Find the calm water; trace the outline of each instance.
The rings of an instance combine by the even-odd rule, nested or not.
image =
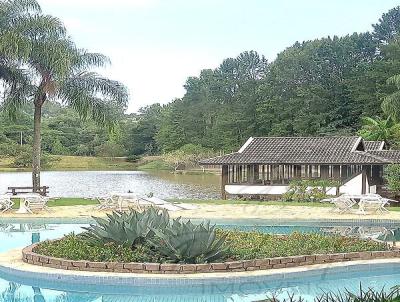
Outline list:
[[[147,194],[151,192],[156,196],[162,198],[195,198],[202,199],[218,197],[218,190],[219,176],[210,174],[192,175],[185,174],[185,175],[166,172],[149,173],[140,171],[47,171],[42,173],[42,185],[50,186],[50,195],[60,197],[92,197],[104,195],[114,191],[121,192],[126,192],[130,191],[141,194]],[[6,192],[9,186],[31,186],[31,172],[12,172],[10,173],[0,173],[0,194]]]
[[[243,302],[253,302],[262,300],[275,295],[279,298],[287,298],[288,294],[302,297],[308,301],[313,301],[314,297],[326,291],[349,290],[357,293],[361,282],[365,288],[372,287],[378,289],[387,288],[400,284],[400,265],[395,264],[364,267],[354,267],[350,269],[328,269],[322,270],[317,273],[297,275],[287,275],[283,278],[278,276],[273,278],[263,277],[251,280],[247,279],[240,282],[225,281],[221,284],[208,283],[204,284],[178,284],[173,286],[165,284],[155,284],[127,286],[98,286],[90,284],[70,283],[55,280],[49,281],[41,281],[36,279],[16,277],[0,271],[0,302],[85,302],[94,301],[103,302],[107,301],[120,302]],[[38,224],[7,222],[0,220],[0,252],[19,247],[25,246],[40,240],[57,238],[72,231],[80,233],[82,224]],[[275,233],[291,232],[295,230],[314,232],[333,227],[324,227],[308,229],[303,226],[282,226],[278,232],[278,226],[269,226],[249,225],[247,226],[235,226],[243,229],[256,228],[261,231]]]

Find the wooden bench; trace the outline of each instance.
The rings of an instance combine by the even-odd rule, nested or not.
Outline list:
[[[33,187],[8,187],[8,193],[10,193],[15,196],[15,195],[20,194],[26,193],[30,193],[34,192],[33,189]],[[47,186],[41,186],[43,187],[39,187],[39,191],[36,192],[40,194],[40,195],[45,196],[49,193],[49,187]]]

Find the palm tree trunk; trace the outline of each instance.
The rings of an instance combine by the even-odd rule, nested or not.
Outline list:
[[[34,192],[40,192],[40,173],[41,165],[40,161],[41,157],[41,120],[42,106],[42,102],[35,102],[34,119],[34,128],[33,147],[32,170],[32,183]]]

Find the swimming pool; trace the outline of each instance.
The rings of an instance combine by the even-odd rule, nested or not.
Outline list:
[[[208,280],[178,280],[154,279],[150,280],[141,278],[129,286],[116,282],[119,286],[111,286],[112,279],[101,285],[76,279],[74,280],[40,279],[27,275],[16,275],[0,268],[0,302],[32,301],[61,302],[109,301],[122,302],[138,301],[199,302],[219,301],[234,302],[251,302],[263,300],[274,294],[281,298],[285,298],[289,294],[303,297],[310,301],[316,296],[325,291],[344,289],[357,292],[361,283],[364,287],[387,288],[400,284],[400,262],[393,264],[382,264],[342,267],[282,275],[262,276],[257,276],[242,278],[225,278],[216,282]],[[35,224],[24,222],[9,221],[0,225],[0,251],[5,251],[13,248],[25,246],[40,240],[57,238],[67,233],[74,232],[80,232],[85,223],[81,222],[59,224],[55,223],[45,223]],[[361,225],[335,225],[323,223],[310,225],[306,223],[297,223],[297,226],[289,223],[277,223],[273,225],[259,222],[253,224],[220,222],[225,228],[256,229],[267,232],[286,233],[296,230],[311,232],[319,232],[323,229],[342,227],[379,227],[372,223]],[[383,227],[394,229],[397,225],[389,224]]]

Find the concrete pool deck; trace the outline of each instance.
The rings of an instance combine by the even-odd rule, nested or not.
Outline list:
[[[383,220],[400,221],[400,211],[392,211],[382,214],[373,214],[365,215],[357,214],[355,209],[353,213],[341,214],[333,211],[332,207],[293,206],[287,205],[257,205],[235,204],[214,205],[206,204],[197,204],[198,208],[193,210],[183,210],[169,213],[172,218],[179,217],[197,219],[221,219],[225,220],[234,219],[244,219],[299,220]],[[0,214],[0,218],[56,218],[89,218],[92,216],[104,216],[106,212],[96,210],[96,207],[92,205],[79,205],[75,206],[62,206],[49,208],[49,211],[43,211],[33,214],[19,214],[14,210]]]
[[[278,278],[292,278],[298,276],[312,276],[324,274],[330,269],[336,268],[348,271],[353,271],[365,267],[384,265],[400,265],[400,258],[379,259],[369,260],[361,260],[303,266],[299,267],[241,272],[217,273],[181,274],[148,274],[126,273],[102,272],[80,271],[71,271],[39,266],[26,263],[22,261],[22,249],[15,249],[0,254],[0,272],[20,277],[33,278],[40,280],[49,280],[61,282],[88,282],[92,284],[128,285],[161,284],[165,285],[174,283],[182,285],[183,282],[201,284],[209,282],[232,282],[232,280],[254,279],[267,278],[275,279]]]

